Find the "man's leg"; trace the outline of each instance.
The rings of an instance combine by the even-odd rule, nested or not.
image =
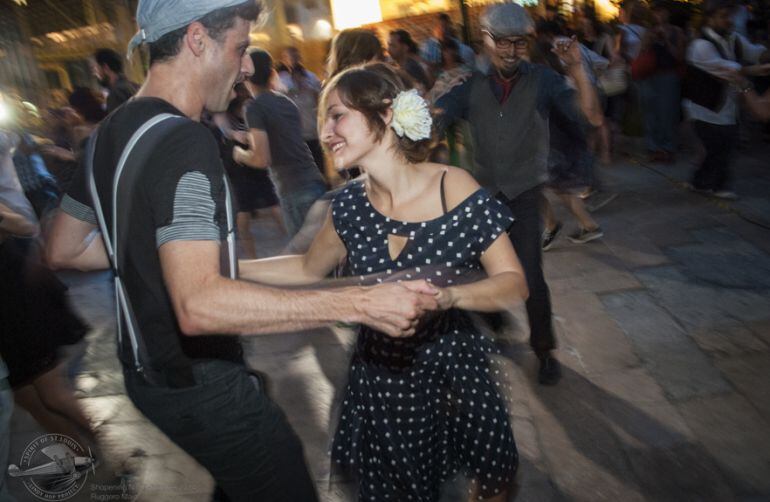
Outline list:
[[[705,155],[700,165],[693,175],[692,182],[693,187],[699,190],[713,190],[715,183],[715,174],[719,168],[720,145],[721,141],[717,134],[714,131],[714,125],[700,121],[693,121],[693,128],[705,150]]]
[[[725,126],[715,126],[720,128],[721,147],[716,155],[717,161],[717,168],[714,174],[714,192],[727,191],[731,189],[732,174],[731,165],[735,151],[739,142],[739,126],[735,125],[729,125]]]
[[[660,126],[660,136],[659,145],[666,153],[673,154],[676,150],[677,143],[676,132],[680,118],[681,86],[679,77],[676,73],[672,72],[660,76],[659,87],[660,85],[659,115],[661,117]]]
[[[206,364],[203,381],[193,387],[181,389],[156,388],[143,384],[135,374],[127,373],[126,384],[129,395],[138,408],[173,441],[209,470],[216,482],[219,491],[224,493],[232,502],[262,500],[294,502],[316,501],[315,485],[305,465],[302,446],[283,413],[256,385],[244,367],[221,362]]]
[[[509,230],[509,236],[524,270],[529,290],[529,295],[526,305],[530,328],[530,345],[541,360],[541,372],[540,377],[542,383],[556,383],[559,375],[543,375],[543,361],[556,346],[553,330],[550,294],[542,271],[542,249],[541,245],[542,227],[539,209],[543,195],[541,185],[523,193],[507,203],[515,219]]]
[[[655,77],[650,77],[639,82],[639,94],[644,122],[645,145],[648,153],[654,153],[661,149],[657,141],[658,137],[658,124],[659,120],[658,111],[658,104],[659,97],[656,93],[656,86]]]

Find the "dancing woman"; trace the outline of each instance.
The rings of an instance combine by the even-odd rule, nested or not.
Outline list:
[[[419,321],[413,337],[396,339],[363,326],[359,332],[332,452],[333,462],[358,474],[360,500],[437,501],[443,482],[460,471],[470,478],[473,500],[504,500],[517,466],[517,454],[502,390],[501,372],[489,355],[495,351],[492,341],[480,333],[466,311],[497,311],[511,308],[527,295],[524,274],[505,230],[513,220],[508,210],[462,170],[425,162],[431,141],[431,120],[425,101],[387,65],[377,63],[349,69],[334,77],[324,89],[320,110],[320,136],[338,168],[360,164],[366,174],[362,180],[349,183],[334,199],[325,223],[306,254],[240,263],[243,277],[275,285],[308,284],[320,281],[347,255],[353,275],[369,281],[425,278],[434,285],[441,311]],[[476,272],[475,282],[462,281]]]

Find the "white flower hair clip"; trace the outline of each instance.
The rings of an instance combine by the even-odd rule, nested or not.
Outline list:
[[[394,99],[391,106],[393,112],[393,116],[391,126],[399,137],[405,136],[414,141],[424,140],[430,138],[431,134],[432,119],[430,113],[427,103],[414,88],[410,90],[400,92]]]

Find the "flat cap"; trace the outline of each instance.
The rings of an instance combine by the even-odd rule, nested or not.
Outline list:
[[[214,11],[220,9],[247,3],[250,0],[140,0],[137,8],[136,17],[139,30],[131,39],[128,46],[128,58],[134,49],[144,43],[153,43],[168,33],[188,25]]]
[[[534,33],[534,23],[528,12],[520,5],[510,2],[489,5],[480,17],[480,23],[481,27],[498,37],[519,36],[530,35]]]

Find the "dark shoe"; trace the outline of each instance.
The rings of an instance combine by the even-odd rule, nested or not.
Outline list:
[[[562,227],[562,223],[558,221],[552,230],[547,229],[543,232],[542,239],[542,250],[546,251],[551,248],[554,242],[557,235]]]
[[[602,230],[599,226],[594,229],[581,229],[575,233],[568,236],[569,240],[574,243],[581,244],[589,242],[600,238],[604,235]]]
[[[585,204],[586,209],[590,212],[594,212],[602,208],[614,200],[618,197],[618,193],[613,193],[601,191],[596,191],[590,200],[586,201]]]
[[[561,366],[557,359],[549,354],[539,355],[540,365],[538,373],[538,382],[542,385],[555,385],[562,377]]]

